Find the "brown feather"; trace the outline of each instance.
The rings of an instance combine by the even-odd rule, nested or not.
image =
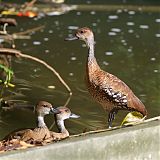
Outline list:
[[[125,109],[123,105],[121,106],[116,106],[116,103],[114,103],[108,98],[104,92],[104,88],[112,88],[114,92],[119,92],[127,97],[127,107],[126,109],[130,110],[134,110],[139,112],[143,114],[144,116],[147,115],[147,112],[144,105],[143,104],[134,94],[132,91],[125,83],[115,76],[102,70],[101,70],[96,61],[96,59],[95,59],[91,62],[87,63],[86,77],[87,85],[89,91],[92,96],[103,106],[105,110],[111,111],[114,107],[120,107],[120,109]]]

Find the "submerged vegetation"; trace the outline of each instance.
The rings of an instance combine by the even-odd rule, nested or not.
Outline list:
[[[0,84],[5,86],[6,87],[10,86],[8,87],[14,87],[14,84],[11,83],[11,79],[13,76],[13,71],[7,67],[1,64],[0,63],[0,68],[2,71],[3,72],[4,71],[6,75],[6,76],[5,80],[0,79]]]

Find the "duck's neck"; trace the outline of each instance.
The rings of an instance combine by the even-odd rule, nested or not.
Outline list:
[[[40,115],[39,115],[37,119],[37,125],[39,128],[46,127],[46,125],[44,121],[44,116]]]
[[[94,49],[94,44],[92,43],[88,45],[88,60],[89,62],[93,60],[94,58],[95,60]]]
[[[95,58],[94,53],[94,44],[95,44],[94,40],[94,36],[91,36],[86,39],[88,40],[85,40],[85,42],[88,48],[88,59],[89,61]]]
[[[90,70],[91,68],[91,72],[92,71],[99,68],[99,66],[95,57],[95,53],[94,55],[95,50],[94,47],[95,43],[93,38],[91,39],[89,39],[86,43],[88,47],[88,51],[87,66],[89,67],[86,67]]]
[[[64,120],[56,119],[56,124],[60,134],[61,133],[62,133],[66,135],[67,136],[69,136],[69,133],[65,127],[64,122]]]

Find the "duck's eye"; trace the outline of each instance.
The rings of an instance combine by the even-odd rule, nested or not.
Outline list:
[[[49,107],[47,105],[43,105],[43,107]]]
[[[85,32],[82,30],[79,32],[82,34]]]
[[[66,108],[65,112],[69,112],[68,108],[67,110]]]

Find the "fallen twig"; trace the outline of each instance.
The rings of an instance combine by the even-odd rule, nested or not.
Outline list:
[[[44,28],[46,26],[44,25],[38,27],[32,28],[22,32],[12,33],[14,34],[8,34],[6,28],[6,27],[8,24],[9,23],[5,23],[3,29],[3,31],[0,31],[0,37],[2,40],[3,38],[5,42],[7,42],[12,45],[12,48],[15,48],[15,45],[14,40],[17,39],[30,39],[30,35],[27,34],[38,31]]]
[[[32,0],[32,1],[24,3],[21,7],[23,9],[27,10],[28,7],[33,7],[33,5],[38,1],[36,0]]]
[[[34,57],[30,55],[21,53],[21,51],[13,49],[5,48],[0,48],[0,54],[5,54],[13,56],[25,58],[30,59],[42,64],[47,68],[53,73],[56,75],[59,80],[65,87],[69,93],[69,96],[65,104],[63,105],[66,106],[68,104],[71,98],[72,94],[72,92],[70,88],[65,82],[56,70],[52,67],[42,60],[38,58]]]
[[[6,23],[3,25],[3,29],[4,30],[0,31],[0,36],[1,34],[4,35],[8,35],[7,32],[6,27],[7,29],[8,23]]]
[[[10,26],[17,26],[17,21],[15,19],[11,18],[0,18],[0,24],[3,25],[6,23]]]
[[[20,35],[24,35],[29,34],[29,33],[38,31],[45,28],[45,25],[44,25],[37,27],[26,30],[26,31],[14,33],[14,34],[19,36]]]

